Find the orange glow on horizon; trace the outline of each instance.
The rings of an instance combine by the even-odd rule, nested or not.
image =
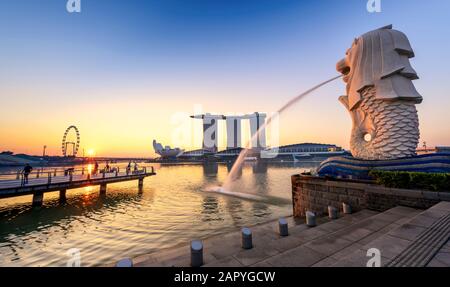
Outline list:
[[[65,106],[54,109],[51,103],[42,104],[49,110],[33,109],[21,106],[15,102],[10,102],[8,107],[0,116],[0,152],[9,150],[17,154],[22,153],[39,156],[43,154],[42,147],[47,146],[46,154],[50,156],[61,156],[61,139],[66,128],[74,123],[80,131],[81,137],[80,151],[85,150],[88,157],[155,157],[152,145],[154,139],[163,144],[188,150],[201,148],[202,139],[202,124],[200,120],[187,119],[191,121],[186,130],[191,139],[181,142],[173,133],[180,127],[171,120],[178,113],[182,113],[180,119],[188,118],[195,110],[195,102],[178,101],[168,102],[162,99],[171,97],[162,91],[159,99],[126,101],[114,99],[107,102],[100,100],[91,99],[88,103],[82,101],[71,106]],[[307,98],[280,117],[280,133],[278,142],[270,140],[271,130],[267,134],[268,138],[267,143],[272,146],[308,142],[335,144],[347,149],[350,137],[351,121],[346,111],[337,103],[336,96],[337,92],[329,93],[320,91],[315,95]],[[423,138],[430,146],[439,145],[449,145],[450,141],[445,125],[436,125],[435,122],[443,122],[442,112],[436,112],[434,106],[418,106],[421,117],[421,133]],[[283,101],[266,96],[263,101],[251,105],[244,101],[239,109],[228,100],[226,94],[217,93],[218,98],[224,99],[221,107],[217,109],[217,104],[205,101],[201,104],[202,112],[229,114],[246,114],[256,111],[269,113]],[[226,128],[224,122],[219,122],[219,146],[221,150],[226,147]],[[248,140],[248,123],[243,123],[243,143]],[[185,95],[188,98],[194,98],[195,91]],[[24,110],[18,120],[16,110]],[[27,92],[17,93],[22,97],[27,97]],[[138,90],[137,95],[148,94]],[[95,96],[102,99],[102,92]]]

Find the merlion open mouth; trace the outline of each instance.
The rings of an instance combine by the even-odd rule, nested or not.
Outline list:
[[[336,66],[337,71],[343,75],[344,75],[343,79],[347,84],[348,80],[349,82],[350,76],[351,67],[347,65],[346,61],[347,60],[343,59],[339,61]]]

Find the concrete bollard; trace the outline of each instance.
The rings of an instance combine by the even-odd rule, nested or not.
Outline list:
[[[245,249],[249,249],[253,248],[252,237],[252,233],[250,229],[248,228],[243,228],[242,231],[242,248]]]
[[[279,234],[284,237],[289,235],[288,228],[288,224],[285,218],[281,218],[279,221]]]
[[[337,219],[338,217],[338,212],[337,208],[336,208],[332,206],[328,206],[328,215],[330,219]]]
[[[343,203],[343,213],[346,214],[351,214],[352,212],[351,206],[349,204],[345,203]]]
[[[126,258],[124,259],[123,259],[117,262],[115,266],[118,267],[133,267],[133,263],[131,259],[127,258]]]
[[[194,267],[199,267],[203,265],[203,245],[202,241],[198,240],[193,240],[191,243],[191,266]]]
[[[307,211],[306,214],[306,223],[308,227],[315,227],[316,225],[316,216],[313,212]]]

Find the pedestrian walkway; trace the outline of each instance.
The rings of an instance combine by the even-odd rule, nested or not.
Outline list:
[[[368,249],[377,248],[380,252],[381,266],[390,266],[395,258],[402,258],[404,252],[408,253],[415,241],[425,236],[439,224],[447,223],[444,217],[450,215],[450,202],[443,202],[426,211],[405,207],[396,207],[381,213],[368,210],[364,210],[354,214],[342,216],[334,221],[326,218],[318,219],[318,227],[307,227],[301,219],[288,218],[289,228],[289,236],[283,237],[278,235],[278,221],[262,224],[252,227],[254,248],[247,250],[242,249],[240,231],[217,236],[204,240],[204,267],[240,267],[244,266],[265,267],[307,267],[346,266],[365,267],[372,257],[367,254]],[[134,266],[168,266],[185,267],[190,265],[190,247],[189,244],[138,257],[133,259]],[[439,242],[431,243],[432,247],[427,249],[427,260],[421,261],[424,266],[450,266],[450,254],[449,233],[446,228],[441,234]]]

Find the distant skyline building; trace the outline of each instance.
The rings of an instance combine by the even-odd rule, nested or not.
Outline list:
[[[241,116],[226,116],[227,139],[227,149],[231,149],[235,148],[242,147],[242,129],[241,120],[244,118]]]
[[[213,115],[208,113],[201,115],[194,115],[190,118],[199,119],[203,119],[203,141],[202,148],[215,154],[218,150],[218,120],[222,120],[226,118],[222,115]]]
[[[175,158],[182,154],[185,151],[179,148],[172,148],[169,146],[167,146],[163,147],[163,145],[155,140],[153,140],[153,146],[155,153],[161,156],[161,158],[166,158],[164,159],[171,158]]]
[[[255,113],[248,115],[245,116],[245,118],[250,120],[251,143],[251,147],[254,148],[261,149],[265,149],[266,147],[266,135],[265,126],[266,114],[262,113],[255,112]],[[257,134],[257,136],[253,135]]]
[[[250,128],[251,148],[263,149],[266,148],[266,137],[265,126],[266,114],[255,112],[256,113],[238,116],[213,115],[209,113],[190,116],[194,119],[203,119],[203,140],[202,149],[215,153],[218,151],[218,120],[226,120],[227,138],[227,149],[239,148],[243,146],[242,141],[242,120],[249,120],[250,124]],[[253,137],[258,131],[260,132],[257,136]]]

